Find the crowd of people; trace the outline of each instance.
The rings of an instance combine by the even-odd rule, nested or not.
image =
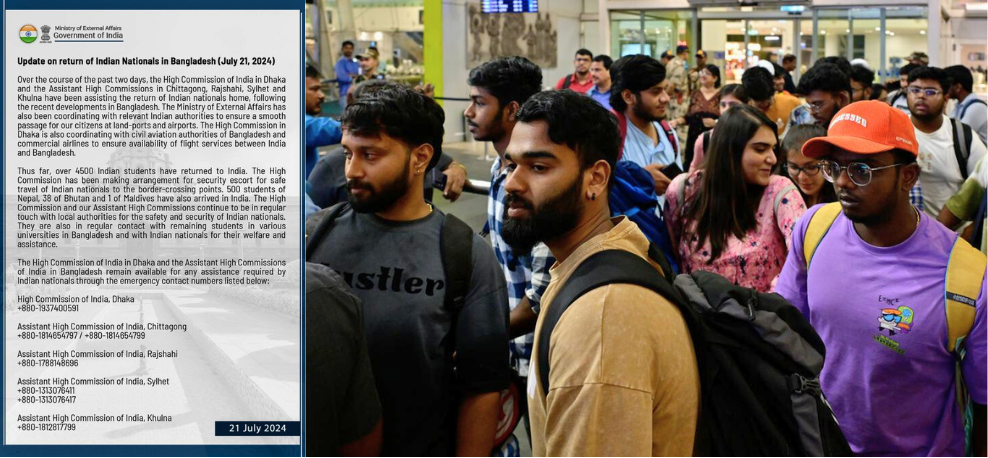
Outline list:
[[[674,55],[609,57],[581,49],[574,54],[574,71],[545,91],[542,69],[524,57],[496,58],[469,71],[469,105],[462,113],[475,140],[490,143],[497,154],[490,171],[485,230],[481,234],[432,205],[433,182],[453,201],[463,189],[467,169],[442,152],[445,114],[427,90],[381,80],[356,81],[340,121],[320,116],[322,76],[312,67],[306,72],[306,353],[308,453],[314,455],[490,456],[518,453],[511,432],[521,417],[535,456],[691,456],[698,448],[706,388],[693,326],[675,298],[632,283],[602,284],[573,299],[564,286],[594,275],[579,268],[599,254],[620,250],[647,261],[644,273],[666,281],[676,274],[712,273],[754,293],[778,293],[815,331],[827,352],[817,382],[852,453],[863,455],[953,456],[986,454],[986,238],[985,104],[974,93],[970,70],[907,64],[899,88],[875,85],[872,70],[839,57],[824,57],[793,82],[794,59],[746,69],[739,84],[722,84],[720,69],[697,50],[695,66],[688,66],[689,48],[680,45]],[[314,148],[339,144],[320,158]],[[538,339],[551,319],[551,338]],[[566,314],[552,318],[552,308],[565,306]],[[959,101],[952,113],[945,113],[950,98]]]

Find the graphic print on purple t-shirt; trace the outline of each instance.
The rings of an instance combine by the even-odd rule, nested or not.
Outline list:
[[[869,245],[858,236],[850,220],[840,214],[815,251],[808,274],[802,248],[807,224],[819,206],[808,211],[794,227],[792,248],[775,290],[804,313],[826,344],[827,356],[820,383],[855,454],[869,455],[930,456],[960,456],[965,452],[963,421],[956,400],[954,355],[946,349],[947,331],[945,312],[945,271],[956,234],[922,214],[918,231],[898,246],[881,248]],[[986,297],[984,281],[976,305],[975,325],[966,339],[967,354],[960,367],[974,403],[986,403]]]

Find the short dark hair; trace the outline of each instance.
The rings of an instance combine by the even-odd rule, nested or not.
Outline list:
[[[782,62],[785,63],[791,62],[796,60],[796,56],[792,54],[787,54],[783,57]]]
[[[622,112],[628,108],[621,94],[623,90],[627,89],[636,94],[655,86],[665,80],[666,72],[664,65],[650,56],[638,54],[625,56],[614,62],[611,68],[612,90],[610,97],[611,106],[618,112]]]
[[[952,85],[952,79],[944,69],[930,66],[923,66],[912,70],[909,73],[907,81],[911,83],[919,79],[934,80],[941,86],[941,90],[946,94]]]
[[[502,108],[512,102],[517,102],[520,106],[530,97],[542,90],[542,70],[525,57],[511,56],[513,57],[500,57],[484,63],[471,70],[467,82],[471,86],[484,88],[494,96]]]
[[[953,82],[953,84],[961,84],[962,88],[967,92],[973,92],[973,77],[970,69],[962,65],[953,65],[944,69]]]
[[[311,78],[319,80],[322,80],[323,77],[321,73],[315,66],[311,65],[306,65],[305,72],[305,78]]]
[[[404,85],[385,85],[363,94],[347,107],[340,121],[343,130],[357,136],[378,136],[383,132],[389,136],[405,143],[411,147],[427,144],[432,145],[434,152],[429,164],[430,169],[435,166],[441,156],[445,117],[443,109],[433,100]]]
[[[709,64],[704,67],[712,76],[716,77],[716,81],[714,87],[718,89],[721,85],[721,78],[719,68],[715,65]]]
[[[351,94],[354,99],[362,98],[381,89],[381,88],[400,85],[402,84],[392,80],[382,79],[370,79],[359,83],[354,87]]]
[[[773,70],[774,68],[774,73],[773,77],[776,78],[784,77],[786,73],[785,69],[780,65],[774,62],[772,62]]]
[[[717,96],[719,100],[727,96],[732,96],[736,98],[740,101],[745,104],[749,103],[751,99],[746,92],[743,85],[739,84],[728,84],[721,88]]]
[[[602,54],[594,57],[592,61],[595,62],[600,62],[604,66],[605,70],[610,70],[613,63],[613,61],[610,56]]]
[[[908,76],[911,71],[922,66],[917,64],[909,63],[900,68],[900,76],[904,74],[904,75]]]
[[[882,84],[877,83],[872,85],[872,92],[869,100],[876,100],[880,98],[882,91],[887,91],[887,87]]]
[[[814,66],[825,64],[831,64],[837,66],[840,71],[849,76],[851,72],[851,65],[847,58],[840,56],[828,56],[820,59],[814,63]]]
[[[775,92],[774,88],[773,77],[766,68],[759,67],[753,67],[744,71],[742,75],[742,82],[746,92],[752,100],[758,101],[762,101],[770,99],[774,96]]]
[[[575,56],[581,56],[579,55],[588,56],[592,59],[594,57],[592,52],[584,48],[583,48],[576,50]]]
[[[537,94],[528,99],[516,114],[516,121],[524,123],[530,123],[536,121],[545,121],[548,126],[548,137],[553,143],[564,144],[577,153],[582,170],[586,170],[600,160],[606,160],[612,171],[608,184],[613,181],[615,167],[621,143],[616,117],[591,98],[571,91],[545,91]]]
[[[875,72],[864,66],[859,64],[860,65],[853,65],[850,76],[851,80],[858,82],[867,87],[869,87],[873,84]]]
[[[689,47],[685,45],[680,45],[676,47],[676,55],[681,54],[689,51]]]
[[[346,46],[348,45],[352,47],[354,46],[354,44],[353,42],[349,40],[342,41],[341,48]]]
[[[850,85],[850,77],[833,64],[818,64],[809,69],[806,74],[801,77],[796,92],[799,94],[806,96],[815,91],[823,91],[835,94],[843,91],[847,92],[849,100],[853,91]]]

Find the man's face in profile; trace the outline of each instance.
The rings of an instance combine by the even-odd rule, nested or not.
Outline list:
[[[316,78],[305,77],[305,104],[306,114],[313,116],[318,115],[321,111],[321,105],[325,99],[325,95],[321,89],[322,86],[320,81]]]

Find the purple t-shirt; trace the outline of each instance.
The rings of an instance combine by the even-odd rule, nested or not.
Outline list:
[[[821,386],[853,451],[858,455],[897,456],[963,456],[965,443],[963,424],[955,393],[955,358],[946,350],[945,275],[950,252],[957,235],[923,214],[918,230],[900,245],[885,248],[870,246],[859,237],[850,221],[841,213],[818,247],[808,275],[802,247],[808,221],[822,205],[816,205],[798,221],[792,233],[792,245],[775,290],[799,309],[810,321],[826,345],[826,362],[821,375]],[[967,354],[962,364],[962,374],[975,403],[986,404],[986,296],[984,280],[976,304],[975,324],[966,341]],[[882,320],[886,314],[894,321]]]

